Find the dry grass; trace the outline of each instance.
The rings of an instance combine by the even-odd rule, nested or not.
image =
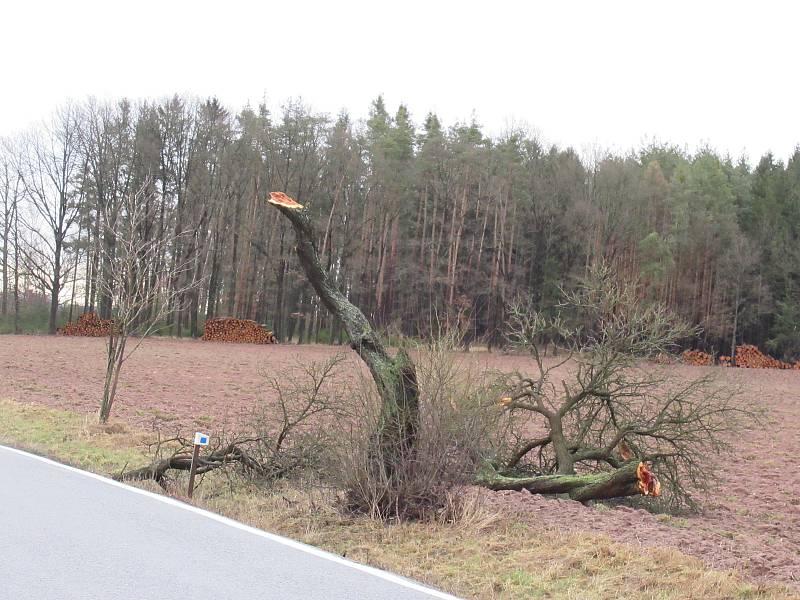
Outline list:
[[[371,519],[342,516],[322,494],[308,495],[293,487],[284,487],[268,495],[240,490],[214,498],[198,495],[198,504],[254,526],[283,534],[355,560],[399,573],[467,598],[559,598],[606,599],[613,598],[668,599],[791,598],[792,593],[778,588],[768,589],[747,584],[735,574],[709,570],[701,561],[688,557],[673,549],[644,549],[612,542],[607,536],[565,534],[555,531],[542,531],[483,512],[479,505],[468,507],[466,518],[454,524],[424,523],[383,524]]]
[[[785,599],[797,597],[781,587],[762,588],[748,584],[735,573],[708,570],[701,562],[672,549],[646,549],[615,543],[605,536],[572,534],[534,529],[490,513],[476,500],[445,502],[448,507],[440,523],[409,523],[391,525],[363,518],[344,515],[336,510],[335,493],[308,482],[296,481],[283,483],[267,491],[219,474],[202,482],[195,496],[195,504],[263,529],[289,536],[360,562],[390,570],[468,598],[552,598],[723,599],[734,598]],[[94,471],[106,473],[139,464],[146,459],[134,445],[146,437],[119,425],[103,428],[93,427],[83,415],[0,399],[0,441],[44,453]],[[182,490],[185,482],[178,480],[175,491]]]
[[[146,458],[138,445],[146,438],[143,433],[130,428],[122,422],[112,422],[101,426],[96,423],[96,417],[58,410],[38,405],[17,402],[0,397],[0,443],[18,446],[88,470],[106,474],[130,465],[142,463]]]

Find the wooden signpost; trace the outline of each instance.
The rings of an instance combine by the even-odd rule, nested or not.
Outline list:
[[[200,432],[195,432],[194,445],[188,485],[188,497],[192,498],[197,465],[199,457],[200,447],[209,445],[209,436]]]

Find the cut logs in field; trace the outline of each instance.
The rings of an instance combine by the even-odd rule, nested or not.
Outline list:
[[[58,335],[74,336],[97,337],[105,337],[110,334],[114,325],[114,320],[100,319],[95,312],[88,312],[83,314],[74,322],[70,322],[58,330]]]
[[[712,355],[698,350],[687,350],[682,353],[682,361],[686,364],[696,366],[710,366],[714,364],[714,359]]]
[[[743,368],[758,368],[781,369],[800,369],[800,363],[793,364],[784,362],[764,354],[756,347],[756,346],[747,344],[736,347],[735,366]]]
[[[206,321],[202,339],[206,341],[263,344],[274,344],[278,341],[273,333],[254,321],[250,320],[227,317],[210,319]]]
[[[761,352],[756,345],[744,344],[736,347],[735,359],[729,356],[720,356],[718,360],[721,367],[732,367],[766,369],[795,369],[800,370],[800,361],[793,363],[788,363],[769,356]],[[701,351],[693,350],[688,350],[682,353],[682,359],[683,363],[695,366],[711,366],[715,362],[712,355]]]

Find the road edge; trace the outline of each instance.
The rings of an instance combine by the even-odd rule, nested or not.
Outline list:
[[[267,539],[271,541],[360,571],[401,586],[444,600],[461,600],[460,598],[387,571],[361,564],[332,553],[307,544],[253,527],[216,513],[186,503],[171,497],[162,495],[119,482],[99,474],[83,470],[34,453],[0,444],[0,449],[61,468],[143,496],[195,513],[223,524]]]

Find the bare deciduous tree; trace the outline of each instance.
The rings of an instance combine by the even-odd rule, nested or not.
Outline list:
[[[76,188],[76,178],[82,167],[79,139],[81,125],[77,108],[72,105],[67,105],[55,113],[52,119],[43,127],[32,132],[22,140],[22,144],[14,154],[16,161],[16,169],[23,183],[23,192],[30,208],[29,214],[23,213],[21,220],[29,233],[24,244],[19,248],[32,275],[50,294],[49,333],[55,335],[57,314],[64,279],[72,266],[65,255],[79,211],[75,196]]]
[[[108,277],[102,280],[103,292],[111,299],[113,322],[107,342],[107,360],[103,396],[98,417],[101,423],[107,422],[115,399],[119,377],[123,364],[145,339],[162,325],[175,297],[199,285],[199,281],[188,279],[186,284],[178,289],[169,284],[190,270],[192,263],[163,260],[163,256],[176,245],[176,240],[182,233],[168,234],[158,237],[148,236],[148,225],[154,217],[151,212],[156,204],[149,199],[152,194],[151,183],[146,182],[138,191],[122,196],[115,220],[106,222],[105,227],[113,228],[115,240],[113,260],[108,261]],[[137,337],[134,347],[128,348],[129,337]]]
[[[21,179],[15,170],[7,153],[8,149],[7,144],[0,144],[0,152],[4,153],[0,161],[0,198],[2,202],[0,209],[0,240],[2,240],[2,298],[0,298],[0,312],[4,317],[8,312],[9,278],[12,273],[16,277],[16,270],[11,264],[11,259],[18,262],[18,256],[15,239],[17,235],[16,228],[18,221],[18,208],[21,191]]]

